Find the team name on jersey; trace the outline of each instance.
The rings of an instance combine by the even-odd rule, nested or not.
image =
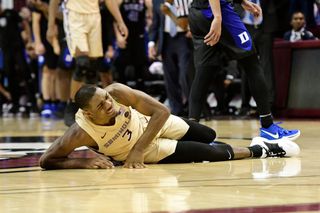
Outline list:
[[[104,144],[104,147],[108,147],[114,142],[121,136],[122,138],[126,136],[128,137],[128,141],[132,140],[131,139],[132,131],[131,131],[128,129],[127,128],[130,122],[131,114],[129,111],[123,111],[123,110],[122,106],[119,111],[120,113],[119,117],[120,116],[123,116],[128,119],[124,122],[115,135]]]
[[[144,8],[144,4],[130,3],[131,4],[127,4],[123,5],[124,9],[127,11],[132,10],[141,12],[141,10],[142,12]]]

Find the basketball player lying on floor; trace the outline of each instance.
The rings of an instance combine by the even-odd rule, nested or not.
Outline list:
[[[276,156],[280,157],[297,155],[300,151],[298,145],[288,139],[284,139],[279,142],[270,142],[262,138],[255,138],[252,142],[250,147],[233,147],[227,144],[219,142],[214,142],[216,135],[215,131],[208,127],[192,121],[186,120],[170,114],[166,106],[144,93],[121,84],[115,83],[103,89],[90,85],[86,85],[79,89],[75,97],[76,102],[80,108],[76,115],[76,122],[62,136],[57,139],[40,159],[41,167],[47,169],[83,169],[114,168],[109,156],[114,160],[124,162],[124,168],[144,168],[146,163],[181,163],[211,161],[222,161],[255,157],[255,158]],[[100,153],[98,157],[89,159],[69,158],[67,157],[76,147],[86,146]]]

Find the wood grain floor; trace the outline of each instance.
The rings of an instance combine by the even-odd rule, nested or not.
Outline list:
[[[18,163],[14,166],[0,168],[0,202],[1,212],[167,212],[301,212],[320,211],[320,144],[319,139],[320,121],[314,120],[289,120],[284,122],[283,126],[287,128],[299,128],[303,133],[297,141],[301,149],[300,157],[289,158],[251,159],[225,162],[190,164],[150,165],[145,169],[139,170],[124,169],[120,167],[110,170],[70,170],[42,171],[37,165],[35,161],[28,166],[25,162],[26,156],[0,160],[0,165],[8,165],[8,162],[24,162],[23,167]],[[58,136],[62,134],[66,128],[61,121],[40,120],[11,119],[0,119],[0,146],[13,143],[21,144],[25,142],[39,144],[50,143]],[[255,120],[216,120],[203,123],[217,130],[219,140],[240,146],[248,146],[251,138],[258,134],[259,123]],[[23,148],[28,156],[36,159],[44,148],[40,146],[38,154],[28,154],[29,149]],[[0,153],[6,151],[0,149]]]

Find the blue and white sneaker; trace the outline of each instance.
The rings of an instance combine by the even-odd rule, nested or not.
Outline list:
[[[44,118],[50,118],[52,115],[51,105],[49,104],[44,104],[41,112],[41,116]]]
[[[300,135],[300,131],[298,130],[288,130],[281,127],[277,124],[281,124],[279,123],[275,123],[270,126],[271,127],[265,128],[260,128],[260,136],[269,140],[277,140],[282,138],[286,138],[290,140],[294,140],[298,138]]]
[[[278,140],[268,140],[262,137],[256,137],[252,139],[252,141],[249,147],[253,146],[258,145],[262,148],[262,156],[259,158],[274,157],[289,157],[298,156],[300,152],[300,149],[298,145],[294,142],[286,138],[282,138]]]

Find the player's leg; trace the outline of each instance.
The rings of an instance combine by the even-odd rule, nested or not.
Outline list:
[[[226,144],[218,144],[212,145],[191,141],[178,141],[176,148],[174,153],[163,159],[158,163],[184,163],[197,162],[208,161],[212,162],[217,161],[222,161],[250,157],[251,155],[249,148],[236,149],[234,150],[230,145]]]
[[[230,57],[239,59],[239,63],[243,68],[247,76],[251,92],[257,104],[262,127],[261,130],[261,136],[271,140],[278,139],[284,137],[292,139],[297,138],[300,134],[300,130],[287,130],[273,123],[273,120],[270,108],[268,90],[262,68],[257,56],[250,34],[239,17],[234,11],[230,4],[223,0],[221,1],[222,21],[223,28],[221,38],[219,42],[223,47],[224,50]]]
[[[210,162],[231,160],[249,158],[281,157],[297,156],[300,151],[299,146],[293,142],[289,140],[284,138],[277,142],[272,142],[272,143],[265,139],[260,137],[258,137],[253,139],[250,147],[234,147],[224,143],[219,142],[215,142],[209,145],[207,144],[191,141],[178,141],[176,148],[174,153],[163,159],[157,163],[184,163],[197,162],[210,161]]]
[[[64,117],[65,109],[67,105],[67,103],[70,97],[71,79],[71,77],[75,67],[75,63],[68,49],[67,44],[64,38],[65,36],[63,32],[63,35],[59,36],[60,46],[60,53],[58,61],[58,67],[57,78],[58,86],[57,91],[59,95],[60,102],[57,108],[58,108],[56,114],[57,117]],[[59,33],[62,31],[64,30],[60,30]]]
[[[42,70],[42,80],[41,82],[42,92],[44,103],[41,113],[42,117],[48,117],[53,116],[56,108],[57,97],[55,84],[57,72],[57,68],[58,56],[54,53],[53,48],[47,41],[44,41],[43,43],[45,47],[46,51],[44,55],[45,61],[45,63]]]
[[[207,19],[200,10],[192,7],[189,12],[189,19],[190,29],[193,35],[194,55],[195,75],[191,87],[189,98],[189,119],[199,121],[202,110],[206,100],[209,85],[212,79],[212,75],[219,69],[219,55],[220,45],[212,46],[214,47],[208,46],[203,42],[204,35],[205,36],[210,28],[211,23],[212,19]]]
[[[185,135],[179,140],[184,141],[195,141],[208,144],[214,141],[216,137],[216,132],[211,128],[207,126],[201,124],[197,122],[191,120],[183,119],[189,126],[189,128]]]
[[[174,140],[193,141],[197,141],[202,143],[206,143],[208,144],[214,141],[216,137],[216,132],[211,128],[194,121],[189,120],[178,117],[179,116],[170,115],[166,122],[162,128],[159,137],[162,138],[169,138]]]

